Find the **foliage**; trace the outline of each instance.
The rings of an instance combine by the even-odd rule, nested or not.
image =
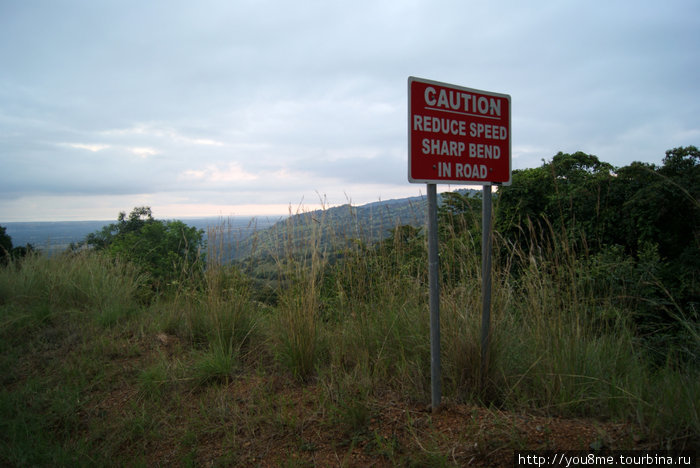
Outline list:
[[[613,166],[600,160],[595,156],[579,152],[568,154],[560,152],[552,158],[551,162],[545,162],[541,167],[513,171],[512,185],[500,187],[498,193],[498,209],[496,213],[496,229],[506,238],[517,243],[525,242],[524,233],[520,228],[529,224],[539,224],[548,219],[556,230],[567,233],[570,239],[577,239],[582,233],[586,240],[592,241],[600,239],[602,227],[602,215],[609,206],[608,188],[614,177]]]
[[[697,307],[700,300],[700,279],[697,274],[700,261],[700,151],[692,146],[667,151],[662,166],[658,167],[637,164],[621,169],[615,186],[616,196],[622,203],[618,212],[610,213],[614,223],[619,226],[616,238],[612,238],[609,242],[623,245],[635,257],[648,245],[655,245],[664,263],[659,273],[660,278],[671,294],[680,301],[683,308]]]
[[[444,238],[448,238],[451,235],[461,235],[467,232],[473,233],[475,229],[480,229],[481,217],[481,194],[479,193],[454,191],[456,192],[446,192],[441,195],[442,202],[438,208],[439,226]],[[449,233],[445,231],[449,229]]]
[[[92,252],[82,252],[75,254],[69,253],[53,258],[42,255],[30,255],[21,261],[13,260],[7,267],[0,270],[0,305],[7,298],[32,309],[41,311],[48,308],[53,312],[73,309],[88,310],[102,325],[110,325],[136,312],[139,306],[138,302],[142,297],[145,278],[133,264],[109,258],[102,253]]]
[[[153,287],[159,289],[192,275],[200,276],[204,261],[203,244],[203,232],[180,221],[164,221],[153,219],[150,207],[137,207],[127,216],[123,211],[119,214],[117,222],[104,227],[101,231],[89,234],[86,238],[85,243],[97,250],[104,250],[112,256],[126,259],[141,267],[150,276]]]
[[[481,251],[482,228],[481,224],[482,216],[482,196],[480,192],[470,192],[462,193],[457,192],[446,192],[442,194],[442,202],[438,208],[438,222],[441,257],[446,260],[440,262],[441,282],[446,285],[458,285],[466,278],[478,276],[480,271],[477,263],[461,261],[467,259],[477,259]]]
[[[359,206],[344,205],[307,212],[300,210],[294,213],[290,210],[290,216],[277,222],[261,235],[248,238],[237,244],[235,258],[240,260],[246,257],[277,256],[283,255],[291,247],[298,253],[317,239],[326,250],[344,249],[357,240],[367,243],[373,243],[383,240],[396,226],[407,225],[417,227],[423,225],[426,202],[423,197],[413,197],[405,199],[382,201]],[[294,241],[294,245],[289,244],[290,239]],[[321,200],[321,204],[325,206],[325,200]],[[322,218],[324,223],[318,223]],[[307,250],[306,255],[311,255]]]
[[[0,225],[0,265],[7,265],[11,259],[22,259],[35,251],[33,244],[28,243],[24,246],[19,246],[13,247],[13,243],[11,237],[6,232],[6,228]]]
[[[495,223],[498,231],[512,245],[527,245],[532,235],[547,243],[555,233],[560,233],[561,247],[573,249],[583,256],[595,256],[620,247],[621,263],[632,262],[634,272],[645,271],[644,275],[618,279],[618,281],[637,282],[638,304],[633,314],[640,336],[648,337],[647,344],[661,359],[678,346],[678,337],[687,333],[679,316],[698,322],[700,297],[700,201],[700,153],[695,146],[667,150],[662,167],[636,162],[621,168],[615,168],[594,156],[579,152],[572,154],[559,153],[539,168],[513,171],[513,185],[499,188]]]
[[[0,225],[0,264],[6,264],[9,259],[10,253],[12,250],[12,240],[10,236],[6,232],[6,228]]]

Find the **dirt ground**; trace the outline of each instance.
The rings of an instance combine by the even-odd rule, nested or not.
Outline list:
[[[369,401],[366,419],[354,426],[326,411],[319,402],[320,391],[314,384],[289,386],[289,381],[257,376],[250,376],[230,384],[217,397],[219,407],[228,407],[229,417],[222,417],[222,427],[196,435],[198,447],[192,461],[203,466],[341,466],[356,467],[437,466],[512,467],[515,451],[536,450],[586,450],[643,448],[644,441],[629,425],[585,419],[568,419],[512,413],[470,405],[444,403],[438,412],[433,412],[427,406],[403,402],[388,395],[380,401]],[[149,463],[155,465],[181,464],[183,459],[182,440],[165,438],[153,443]],[[271,384],[275,392],[272,400],[268,395],[264,410],[259,408],[261,395],[271,390]],[[196,419],[197,404],[183,409],[189,420]]]
[[[143,410],[155,424],[165,427],[146,442],[126,442],[125,451],[146,453],[146,463],[151,466],[193,465],[204,466],[336,466],[359,467],[425,466],[512,467],[516,451],[539,450],[614,450],[651,449],[634,425],[593,419],[552,417],[534,412],[517,413],[481,406],[455,403],[445,399],[436,413],[423,403],[409,402],[388,390],[384,394],[355,399],[346,398],[328,402],[329,391],[322,382],[300,383],[288,377],[247,370],[242,372],[230,381],[202,387],[186,382],[159,396],[152,409]],[[107,419],[123,419],[129,408],[145,407],[150,403],[138,386],[126,385],[98,398],[88,413]],[[124,361],[124,365],[135,370],[144,364],[140,359]]]

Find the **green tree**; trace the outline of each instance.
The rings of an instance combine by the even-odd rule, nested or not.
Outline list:
[[[481,250],[482,228],[481,224],[482,214],[482,192],[459,191],[441,193],[441,202],[438,209],[439,250],[442,259],[439,264],[441,284],[450,287],[462,282],[466,278],[472,277],[477,273],[470,269],[473,265],[468,259],[479,258]]]
[[[549,161],[537,168],[513,171],[512,185],[500,187],[498,193],[498,209],[496,213],[496,226],[499,232],[515,242],[526,242],[530,233],[525,233],[522,228],[531,224],[539,229],[539,235],[546,236],[546,231],[542,223],[551,223],[553,227],[570,239],[578,239],[583,234],[588,241],[601,243],[605,229],[603,213],[608,209],[610,185],[614,178],[614,167],[608,163],[600,161],[596,156],[580,152],[569,154],[560,152]]]
[[[620,202],[617,209],[611,214],[610,231],[616,234],[609,241],[624,245],[627,251],[636,257],[649,246],[655,247],[662,262],[659,275],[670,296],[687,312],[697,316],[700,302],[700,280],[698,273],[700,269],[700,151],[694,145],[667,150],[662,167],[636,163],[619,170],[613,187],[616,199]]]
[[[473,232],[475,228],[480,229],[481,217],[481,209],[482,205],[481,196],[478,192],[472,195],[472,192],[455,191],[441,193],[441,202],[438,208],[439,229],[442,234],[447,234],[447,237],[453,237],[468,232]]]
[[[6,233],[6,228],[0,225],[0,265],[6,264],[9,260],[13,247],[11,236]]]
[[[579,152],[572,154],[559,153],[539,168],[513,171],[513,185],[499,188],[496,215],[496,229],[510,242],[528,246],[533,240],[540,245],[555,240],[551,245],[558,249],[557,243],[567,242],[574,252],[593,257],[617,252],[623,262],[629,260],[636,278],[616,278],[601,271],[601,281],[623,281],[628,289],[620,295],[634,294],[637,299],[634,317],[640,333],[663,355],[684,340],[683,335],[697,335],[697,326],[700,295],[700,154],[696,147],[690,146],[668,150],[661,166],[638,162],[617,169],[595,157]],[[694,343],[690,337],[686,343]]]
[[[203,267],[204,255],[202,251],[204,231],[186,225],[181,221],[165,221],[153,219],[150,207],[135,207],[128,216],[123,212],[119,213],[117,222],[106,226],[102,230],[87,235],[85,243],[97,250],[104,250],[116,257],[127,259],[142,267],[151,277],[153,285],[157,290],[181,278],[199,274]]]
[[[28,243],[24,246],[14,246],[11,237],[6,232],[6,228],[0,225],[0,265],[7,265],[12,258],[16,260],[21,259],[36,251],[34,247],[31,243]]]

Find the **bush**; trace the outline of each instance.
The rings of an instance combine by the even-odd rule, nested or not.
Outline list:
[[[105,227],[100,231],[87,235],[85,242],[94,249],[107,251],[111,256],[126,259],[141,267],[148,275],[154,289],[161,290],[170,285],[181,283],[183,279],[200,279],[204,264],[203,239],[203,231],[189,226],[180,221],[164,221],[153,219],[150,207],[136,207],[128,216],[123,212],[119,214],[118,221]]]

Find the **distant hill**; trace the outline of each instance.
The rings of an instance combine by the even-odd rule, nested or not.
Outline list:
[[[203,230],[210,246],[216,247],[221,261],[241,260],[252,255],[280,254],[288,247],[293,240],[295,249],[303,249],[315,239],[326,249],[357,240],[370,244],[387,237],[396,226],[405,225],[424,227],[428,200],[422,196],[373,202],[358,206],[346,205],[281,217],[222,217],[178,218],[186,224]],[[21,246],[31,243],[34,247],[47,252],[59,252],[68,248],[69,244],[83,241],[88,234],[99,230],[114,221],[17,222],[3,223],[15,246]],[[476,194],[476,190],[459,190],[458,192]],[[438,204],[443,199],[438,194]]]
[[[107,221],[68,221],[46,222],[16,222],[0,223],[6,230],[7,234],[12,238],[13,246],[23,246],[29,243],[39,250],[49,253],[60,252],[67,249],[71,243],[78,243],[84,240],[87,235],[100,230],[117,220]],[[252,218],[248,217],[203,217],[199,218],[178,218],[183,222],[207,233],[224,225],[230,237],[239,240],[244,239],[257,231],[270,226],[280,219],[278,218],[271,219],[267,217]]]
[[[313,242],[318,242],[323,250],[340,247],[356,240],[370,244],[388,237],[394,228],[401,225],[411,225],[415,227],[424,227],[426,219],[427,201],[425,196],[405,198],[374,202],[359,206],[345,205],[325,209],[299,213],[279,221],[268,228],[258,231],[255,235],[240,241],[227,257],[234,260],[240,260],[253,255],[278,255],[292,248],[296,251],[303,251],[311,247]],[[457,191],[473,195],[479,191],[462,189]],[[442,200],[442,196],[438,194],[438,205]]]
[[[111,222],[108,221],[60,221],[56,222],[14,222],[2,223],[6,228],[6,232],[12,239],[13,246],[24,246],[31,243],[36,249],[52,252],[66,250],[71,243],[76,243],[84,239],[87,234],[100,230]]]

